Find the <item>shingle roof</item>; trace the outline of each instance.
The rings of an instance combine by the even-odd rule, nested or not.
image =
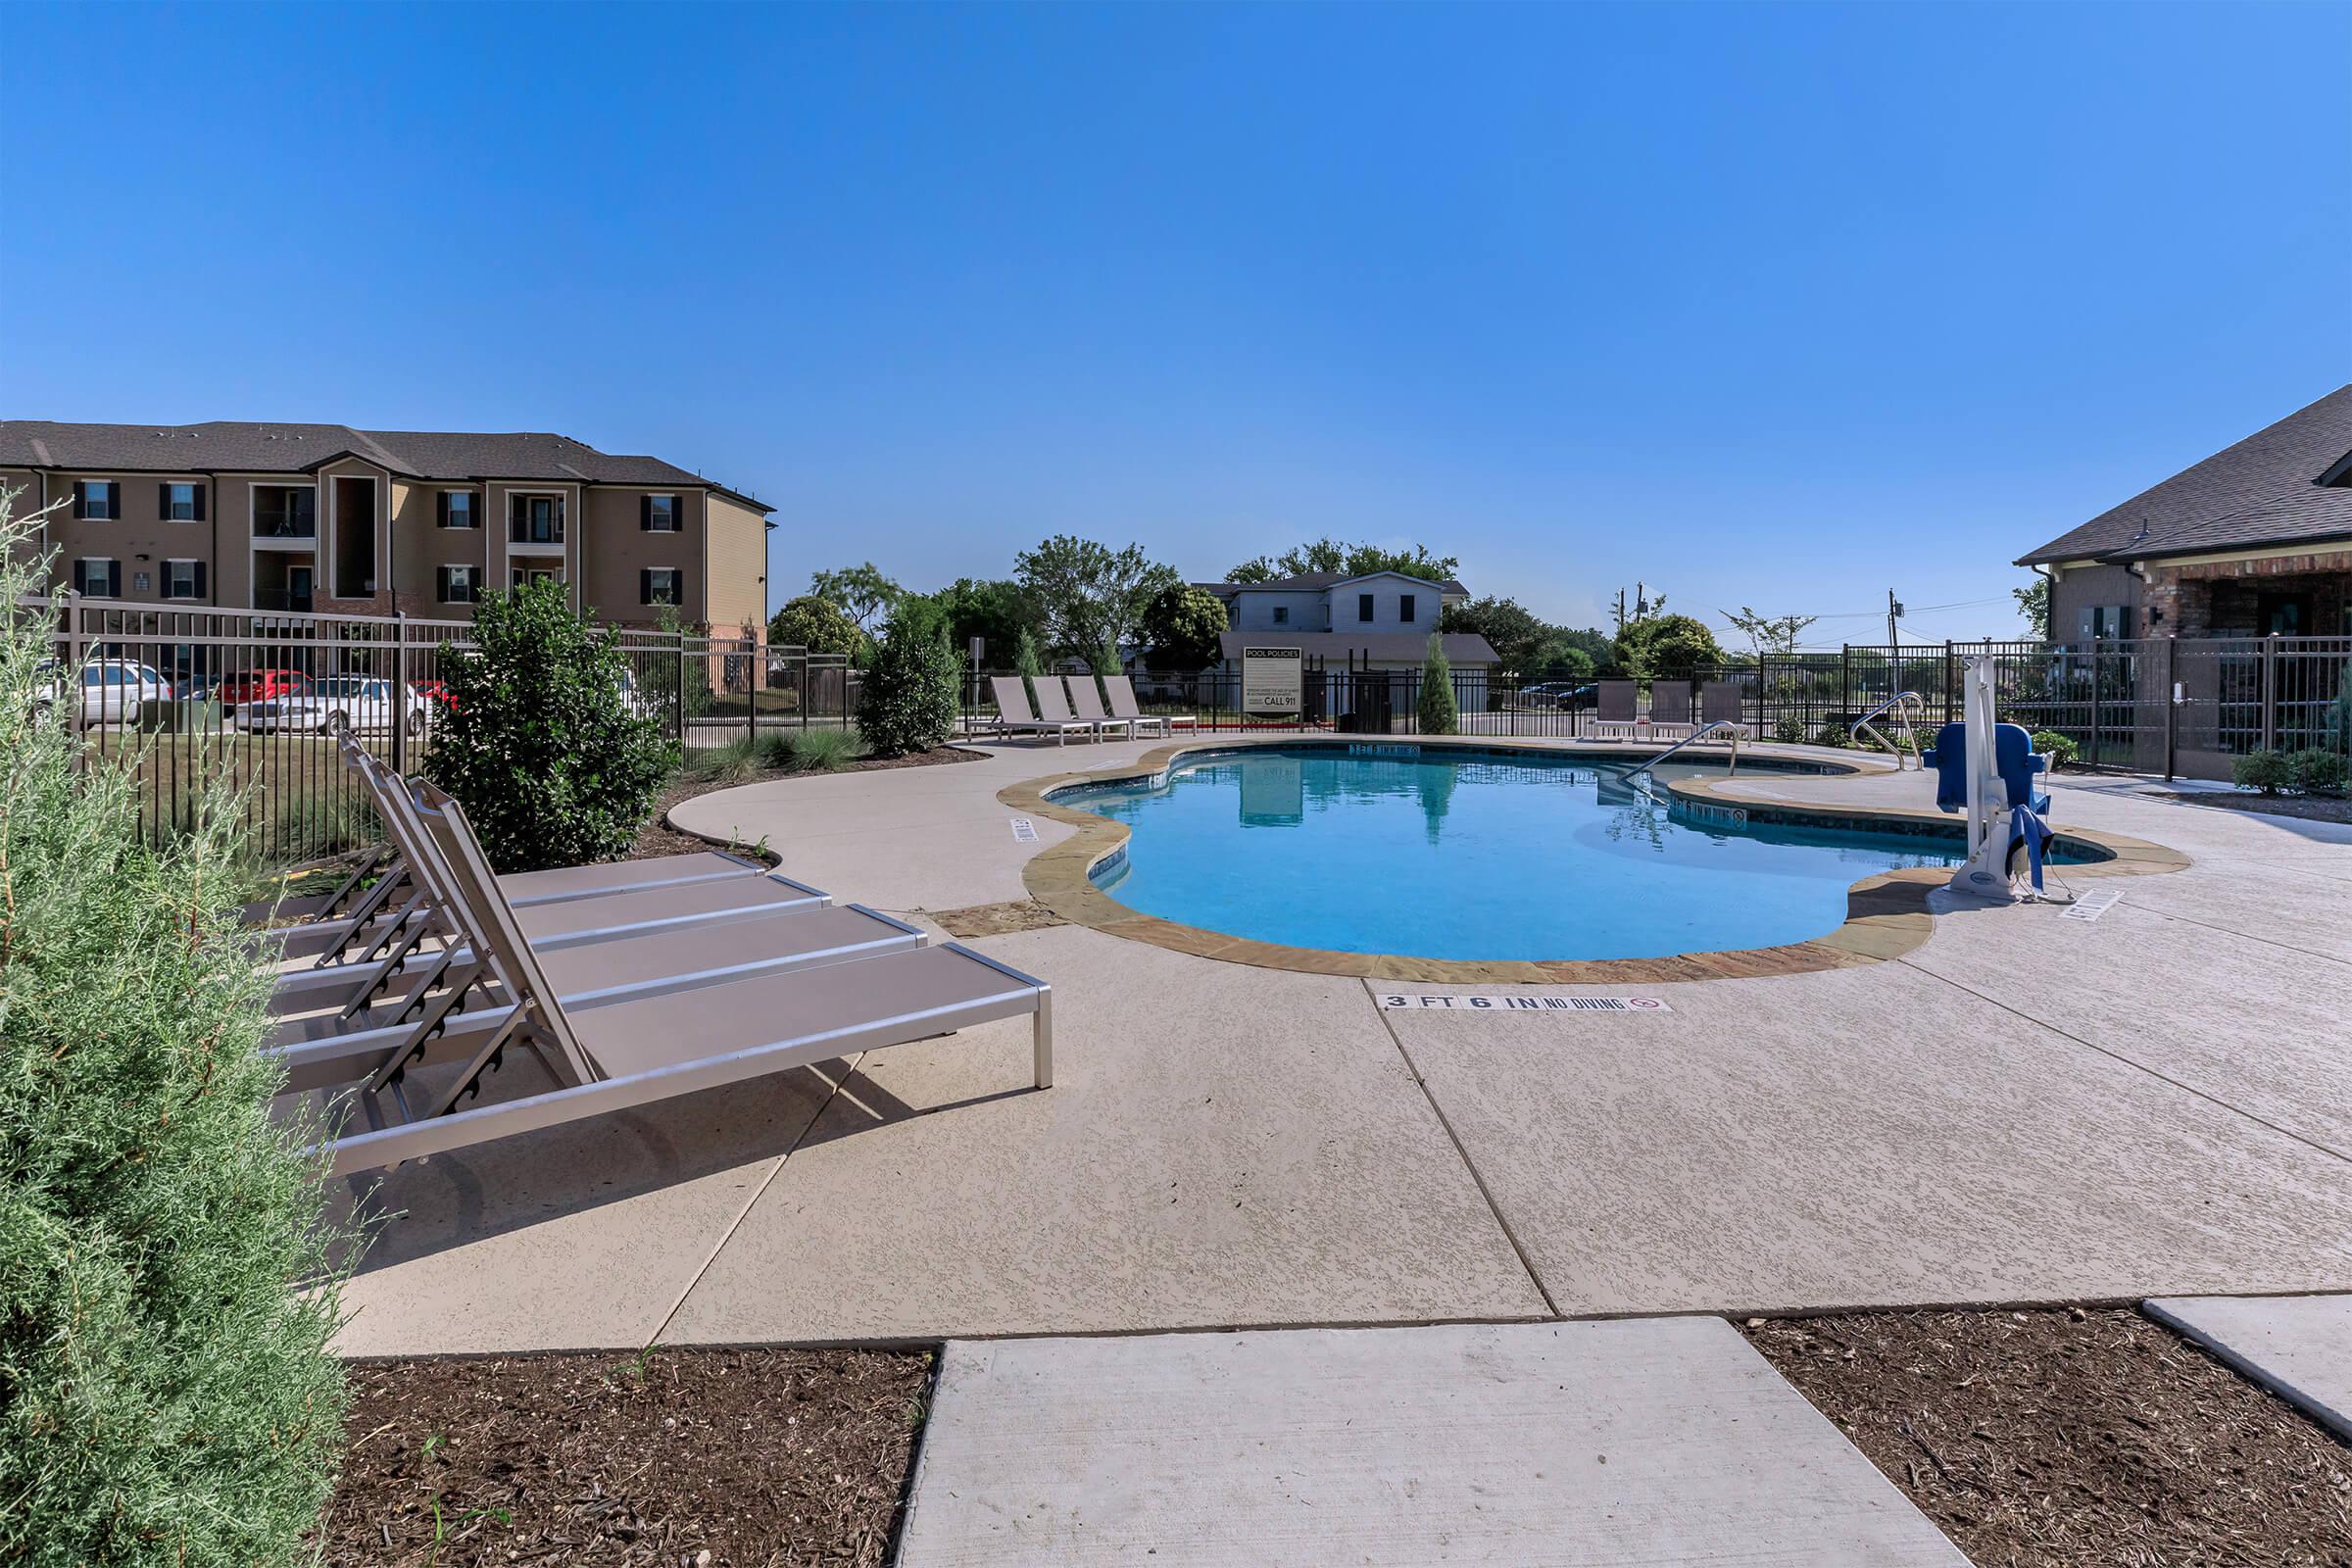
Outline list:
[[[2352,384],[2348,384],[2018,559],[2018,565],[2087,558],[2143,559],[2156,555],[2197,553],[2352,535],[2352,490],[2316,482],[2352,453]]]
[[[1315,572],[1258,582],[1205,582],[1195,585],[1223,596],[1242,591],[1281,591],[1303,592],[1323,591],[1340,584],[1382,573]],[[1437,584],[1445,594],[1467,596],[1469,590],[1457,580],[1448,579]],[[1392,573],[1427,583],[1436,580],[1414,576],[1410,573]]]
[[[344,456],[360,456],[402,477],[448,480],[525,479],[622,484],[706,485],[764,513],[774,510],[751,497],[654,457],[606,454],[566,436],[545,432],[482,433],[363,430],[336,424],[219,421],[173,426],[0,420],[0,466],[106,471],[217,472],[306,472]]]
[[[1223,658],[1238,662],[1243,647],[1297,647],[1309,654],[1344,662],[1349,653],[1381,662],[1419,662],[1427,656],[1427,634],[1401,633],[1227,631],[1220,634]],[[1440,640],[1448,662],[1455,664],[1495,664],[1499,657],[1482,635],[1443,634]]]

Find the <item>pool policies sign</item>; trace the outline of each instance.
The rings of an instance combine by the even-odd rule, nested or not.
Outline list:
[[[1303,710],[1302,684],[1302,652],[1297,648],[1245,646],[1242,652],[1242,709],[1245,716],[1280,716],[1298,714]]]

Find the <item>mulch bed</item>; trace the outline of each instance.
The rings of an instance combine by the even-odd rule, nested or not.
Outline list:
[[[564,1354],[485,1360],[419,1360],[354,1365],[348,1457],[320,1531],[322,1561],[340,1568],[512,1568],[517,1564],[684,1568],[796,1568],[807,1563],[875,1568],[887,1561],[929,1389],[930,1354],[857,1350],[656,1350],[645,1355]]]
[[[737,777],[695,780],[678,784],[660,798],[629,858],[635,860],[690,853],[710,848],[708,841],[668,826],[667,815],[675,807],[700,796],[752,783],[957,763],[984,760],[985,754],[944,746],[889,759],[860,758],[829,770],[762,769]]]
[[[2082,1310],[1876,1313],[1748,1322],[1747,1338],[1982,1568],[2073,1568],[2083,1563],[2213,1568],[2229,1565],[2352,1565],[2352,1451],[2290,1406],[2136,1311]]]
[[[2182,804],[2246,811],[2301,819],[2339,823],[2352,823],[2352,800],[2310,796],[2267,796],[2256,793],[2187,792],[2157,792],[2159,797]]]

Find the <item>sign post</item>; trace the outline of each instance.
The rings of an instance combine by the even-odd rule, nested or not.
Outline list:
[[[1295,647],[1264,647],[1245,646],[1242,652],[1242,709],[1244,719],[1294,717],[1303,712],[1302,650]]]

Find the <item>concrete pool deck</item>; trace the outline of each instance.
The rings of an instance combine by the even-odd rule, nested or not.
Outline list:
[[[392,1171],[377,1196],[397,1216],[349,1287],[348,1354],[411,1354],[707,1343],[875,1342],[1289,1325],[1338,1326],[2352,1290],[2352,1056],[2340,1002],[2352,980],[2352,829],[2154,800],[2129,780],[2060,775],[2052,819],[2178,849],[2186,869],[2103,883],[2123,897],[2093,921],[2045,906],[1942,909],[1916,950],[1864,967],[1648,986],[1671,1013],[1384,1011],[1363,980],[1230,964],[1066,924],[966,940],[1055,987],[1057,1086],[1028,1092],[1026,1030],[1000,1024]],[[1133,761],[1159,742],[989,747],[982,762],[759,783],[687,802],[674,815],[695,832],[769,841],[793,876],[908,918],[1026,900],[1025,863],[1074,829],[1037,815],[1035,844],[1016,840],[999,790],[1062,769]],[[1756,799],[1918,808],[1933,803],[1923,774],[1742,775],[1730,791]]]

